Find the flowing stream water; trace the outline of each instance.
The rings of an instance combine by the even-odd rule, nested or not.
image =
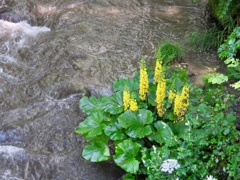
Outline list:
[[[86,180],[115,180],[120,179],[124,172],[110,162],[98,163],[90,163],[81,157],[82,148],[86,143],[81,136],[74,133],[74,129],[86,116],[78,107],[78,101],[84,94],[93,95],[108,95],[112,93],[111,87],[114,80],[121,77],[129,77],[134,75],[138,70],[141,57],[145,57],[148,65],[154,63],[157,46],[166,40],[176,41],[185,47],[185,52],[184,60],[196,75],[207,72],[207,67],[216,66],[218,62],[215,53],[197,53],[187,46],[187,36],[196,29],[203,29],[206,25],[206,1],[195,3],[190,0],[40,0],[0,0],[0,163],[0,179],[13,180],[27,179]]]

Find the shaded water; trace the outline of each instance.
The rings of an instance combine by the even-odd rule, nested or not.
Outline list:
[[[86,117],[79,109],[77,105],[78,101],[84,94],[93,95],[108,95],[112,93],[111,86],[113,81],[120,77],[126,77],[133,76],[138,70],[140,59],[143,55],[149,64],[153,63],[157,46],[166,39],[174,40],[185,45],[187,44],[187,35],[195,29],[203,29],[205,25],[205,2],[196,4],[189,0],[63,0],[0,0],[0,50],[0,175],[1,179],[48,179],[113,180],[119,179],[123,174],[121,170],[110,163],[91,163],[84,160],[81,156],[82,148],[86,142],[78,135],[73,132],[77,125]],[[198,54],[186,46],[186,54],[184,58],[192,68],[198,69],[199,73],[206,71],[204,66],[216,66],[216,55],[210,53]]]

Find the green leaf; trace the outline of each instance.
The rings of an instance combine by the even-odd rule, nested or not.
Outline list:
[[[131,139],[127,139],[120,143],[116,146],[116,152],[115,150],[116,155],[114,155],[114,159],[115,163],[127,172],[132,174],[136,173],[139,168],[139,162],[140,161],[136,160],[136,156],[138,152],[141,145],[132,141]]]
[[[85,146],[83,150],[82,155],[85,159],[90,161],[93,162],[98,162],[108,160],[110,157],[110,152],[106,142],[103,141],[105,140],[100,139],[96,139],[98,140],[95,140],[89,144]]]
[[[181,92],[183,84],[185,84],[181,81],[182,80],[177,77],[175,80],[176,93],[177,92]]]
[[[161,121],[158,121],[154,123],[154,127],[156,128],[156,132],[153,132],[149,137],[149,139],[152,141],[153,140],[161,144],[164,143],[166,143],[172,140],[173,136],[173,133],[171,129],[168,125],[168,124],[165,123]]]
[[[169,111],[167,111],[164,115],[164,119],[170,120],[173,121],[177,119],[177,116],[173,113],[175,112]]]
[[[75,132],[79,134],[83,134],[87,140],[88,139],[102,134],[103,130],[106,126],[103,122],[103,113],[97,112],[96,112],[87,117],[84,121],[80,123],[78,127],[75,131]]]
[[[135,177],[131,174],[129,173],[125,175],[122,179],[123,180],[135,180]]]
[[[231,84],[232,87],[236,89],[240,89],[240,81],[237,82],[233,84]]]
[[[169,126],[174,134],[179,137],[182,137],[185,133],[186,135],[189,128],[188,126],[187,126],[185,121],[179,121],[181,122],[173,123],[175,122],[171,122],[170,121]]]
[[[118,92],[116,93],[111,96],[103,97],[102,102],[103,107],[101,107],[105,110],[104,111],[108,112],[114,115],[123,112],[123,101],[122,92]]]
[[[119,124],[120,123],[114,122],[110,124],[105,128],[105,130],[104,131],[106,135],[110,137],[110,139],[115,140],[123,140],[125,137],[124,133],[121,130],[121,128]]]
[[[227,118],[226,116],[227,121],[231,123],[235,123],[237,118],[235,118],[237,117],[232,114],[227,114]]]
[[[130,111],[130,110],[125,112],[118,117],[118,121],[121,126],[122,127],[126,129],[126,133],[131,137],[136,138],[142,138],[148,135],[152,132],[151,127],[149,124],[153,122],[152,112],[148,110],[140,109],[140,110],[136,112]]]
[[[222,74],[218,74],[216,73],[215,75],[211,75],[213,76],[209,78],[208,81],[209,83],[216,84],[222,84],[224,82],[228,81],[228,77]]]
[[[99,99],[94,96],[92,96],[89,98],[85,96],[79,101],[79,105],[80,109],[82,109],[85,113],[89,115],[90,114],[95,112],[102,111],[103,109],[103,105],[101,101],[101,99]]]
[[[122,91],[126,88],[124,87],[128,87],[129,92],[130,91],[133,91],[138,90],[139,86],[139,84],[136,78],[132,78],[124,79],[121,78],[119,79],[118,80],[114,82],[113,87],[115,92],[120,91]]]
[[[155,100],[156,100],[156,88],[157,90],[156,85],[150,84],[149,88],[148,99],[148,103],[152,105],[152,106],[156,106],[156,104],[157,104]]]
[[[239,64],[239,59],[235,59],[235,58],[230,57],[228,58],[223,62],[229,66],[227,67],[237,67]]]

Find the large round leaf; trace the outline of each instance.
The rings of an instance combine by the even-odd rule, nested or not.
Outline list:
[[[108,147],[106,143],[100,139],[98,139],[85,146],[85,147],[82,153],[82,156],[86,159],[92,162],[98,162],[108,160],[110,157],[110,152]]]
[[[114,115],[123,112],[123,101],[122,92],[118,92],[110,96],[107,96],[103,97],[102,102],[103,107],[104,111],[108,112]]]
[[[186,134],[189,128],[186,124],[186,121],[179,121],[181,122],[173,123],[175,122],[170,122],[169,125],[170,129],[171,128],[173,133],[180,138],[181,137]]]
[[[85,96],[79,101],[79,105],[80,109],[82,109],[85,113],[89,115],[90,114],[96,112],[98,112],[99,110],[99,112],[103,110],[103,106],[101,100],[102,99],[99,99],[94,96],[92,96],[89,98]]]
[[[131,137],[136,138],[142,138],[148,135],[152,132],[151,127],[149,124],[153,122],[152,112],[148,110],[140,109],[140,110],[136,112],[134,111],[130,111],[130,110],[125,112],[118,117],[118,121],[121,126],[122,127],[126,129],[126,133]]]
[[[173,133],[171,129],[168,125],[168,124],[165,123],[161,121],[158,121],[154,123],[154,127],[156,128],[156,132],[154,132],[148,137],[152,142],[153,140],[161,144],[163,143],[167,143],[168,141],[172,141],[173,135]]]
[[[133,177],[133,175],[129,173],[125,175],[122,179],[123,180],[135,180],[136,179],[134,175]]]
[[[131,139],[127,139],[117,145],[116,148],[114,158],[115,163],[127,172],[132,173],[132,174],[136,173],[139,168],[139,162],[140,161],[136,160],[136,156],[138,152],[141,145],[132,141]]]
[[[110,139],[115,140],[122,140],[126,137],[125,136],[121,130],[122,129],[119,124],[118,122],[114,122],[112,123],[111,123],[106,127],[104,131],[106,135],[110,137]]]
[[[83,134],[87,140],[88,139],[102,134],[103,130],[106,126],[103,122],[102,124],[103,118],[103,113],[97,112],[98,113],[94,113],[87,117],[84,121],[80,123],[78,127],[75,131],[75,132],[79,134]]]
[[[131,78],[125,79],[122,78],[118,79],[118,80],[114,82],[113,87],[116,93],[118,91],[122,91],[126,88],[124,87],[127,87],[129,91],[133,91],[138,90],[139,86],[139,83],[136,78]]]

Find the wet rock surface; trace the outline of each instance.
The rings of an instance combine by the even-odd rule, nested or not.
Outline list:
[[[24,19],[20,17],[17,13],[13,12],[4,12],[6,13],[2,13],[0,16],[0,19],[7,21],[16,23],[24,20]]]
[[[34,179],[57,179],[61,180],[68,179],[119,179],[122,175],[122,171],[109,162],[105,163],[95,164],[88,162],[81,157],[82,148],[86,143],[80,136],[76,135],[73,131],[81,119],[84,115],[79,111],[76,105],[79,99],[79,96],[65,100],[59,100],[64,104],[59,104],[59,102],[52,103],[50,108],[49,104],[43,103],[36,108],[25,108],[21,111],[16,113],[12,112],[6,114],[3,118],[1,124],[1,131],[0,136],[1,140],[0,153],[0,177],[7,179],[11,178]],[[54,109],[59,109],[58,113],[52,110]],[[70,110],[73,113],[69,113]]]
[[[23,21],[27,21],[29,24],[33,25],[37,25],[37,23],[34,12],[35,3],[33,1],[25,0],[18,1],[14,0],[0,0],[0,19],[11,22],[16,23]]]

